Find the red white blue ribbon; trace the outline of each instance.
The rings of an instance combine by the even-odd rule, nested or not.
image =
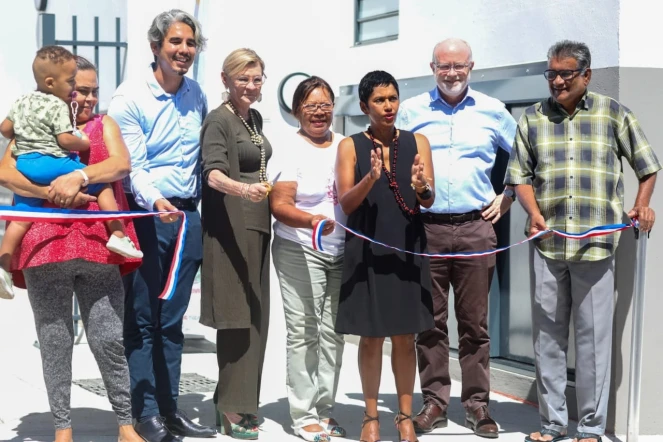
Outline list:
[[[35,222],[60,223],[83,222],[91,223],[101,221],[129,219],[163,215],[165,213],[174,213],[182,216],[182,222],[180,226],[174,254],[166,284],[158,299],[170,300],[174,293],[181,265],[188,221],[185,213],[181,211],[166,212],[144,211],[92,211],[68,209],[60,209],[37,207],[26,209],[17,208],[12,206],[0,206],[0,219],[10,221]]]
[[[322,219],[314,226],[312,238],[312,245],[314,250],[319,251],[323,251],[322,242],[322,236],[323,228],[327,220]]]
[[[415,252],[401,249],[378,241],[360,233],[336,221],[335,224],[350,233],[364,240],[381,246],[390,249],[408,254],[433,258],[453,258],[458,259],[479,257],[493,255],[549,234],[558,235],[570,239],[580,239],[611,234],[628,229],[632,227],[637,227],[637,221],[627,224],[615,224],[595,227],[584,232],[580,233],[569,233],[552,229],[539,232],[523,240],[505,247],[484,251],[448,253],[436,254]],[[322,220],[314,227],[313,238],[313,246],[315,250],[323,251],[321,239],[322,230],[327,220]]]

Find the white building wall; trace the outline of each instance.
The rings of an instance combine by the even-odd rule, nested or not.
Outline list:
[[[32,1],[0,0],[0,9],[3,13],[3,24],[0,28],[0,39],[3,43],[0,52],[0,83],[2,90],[0,97],[0,115],[5,116],[15,98],[36,88],[31,68],[35,53],[41,45],[41,21]],[[78,40],[94,40],[94,16],[100,17],[100,26],[99,39],[103,41],[115,41],[116,37],[115,17],[120,17],[122,24],[122,40],[126,41],[127,0],[100,1],[82,0],[49,0],[46,13],[56,14],[56,38],[68,40],[72,38],[71,16],[76,14],[78,23]],[[100,109],[105,109],[115,87],[115,48],[101,48],[100,53],[100,84],[101,88]],[[90,48],[79,48],[79,54],[89,58],[94,62],[94,50]]]
[[[660,50],[663,45],[663,35],[660,31],[660,13],[661,3],[656,0],[620,0],[619,31],[619,67],[663,68],[663,54]]]
[[[354,47],[354,0],[340,0],[333,4],[323,0],[256,1],[253,8],[247,9],[245,3],[232,0],[200,0],[200,15],[205,33],[209,39],[208,48],[202,55],[204,70],[199,78],[208,96],[211,109],[220,104],[223,90],[220,78],[221,65],[226,54],[239,47],[250,47],[256,50],[265,61],[268,80],[263,89],[264,101],[257,106],[266,119],[265,132],[277,149],[284,133],[294,130],[281,116],[276,96],[278,84],[286,74],[299,71],[324,77],[337,92],[340,86],[358,83],[362,76],[370,70],[383,69],[400,79],[430,74],[429,63],[435,42],[450,36],[465,38],[472,45],[477,69],[544,60],[549,46],[559,39],[567,38],[585,41],[592,47],[595,68],[614,66],[618,63],[618,37],[615,31],[619,24],[619,0],[599,0],[600,7],[573,0],[543,0],[539,1],[505,0],[498,2],[487,0],[400,0],[399,39],[379,44]],[[151,17],[163,8],[152,5]],[[188,9],[193,12],[193,1]],[[139,42],[144,40],[142,33]]]
[[[663,37],[660,32],[660,3],[654,0],[620,0],[619,40],[620,52],[619,60],[620,72],[619,100],[635,113],[659,159],[663,162],[663,129],[660,123],[660,104],[663,99],[663,91],[660,86],[663,79],[663,56],[659,48],[663,45]],[[663,333],[660,328],[660,313],[663,309],[663,299],[660,295],[663,279],[660,263],[663,259],[663,239],[661,223],[663,212],[663,174],[659,173],[657,187],[651,206],[657,213],[657,225],[648,242],[646,273],[644,327],[643,340],[642,391],[640,427],[644,434],[661,434],[663,385],[660,374],[660,368],[663,364]],[[619,291],[616,318],[612,391],[614,399],[616,429],[618,433],[625,433],[628,406],[630,366],[629,360],[632,343],[632,323],[633,311],[631,301],[632,294],[628,287]],[[638,184],[637,179],[627,166],[625,176],[625,198],[628,206],[635,200]],[[630,264],[635,260],[635,247],[628,242],[618,253],[625,263]],[[629,280],[630,275],[617,274],[621,276]]]

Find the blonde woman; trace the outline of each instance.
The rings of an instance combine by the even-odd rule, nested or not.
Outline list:
[[[252,49],[239,49],[232,52],[223,63],[222,80],[227,90],[224,94],[224,102],[206,117],[201,132],[202,166],[203,182],[202,203],[203,254],[201,323],[217,329],[217,356],[219,367],[219,380],[214,399],[217,406],[217,421],[222,433],[238,439],[258,439],[258,420],[257,416],[261,377],[267,338],[269,313],[269,248],[271,232],[271,217],[267,197],[270,188],[266,174],[267,163],[272,153],[271,145],[262,132],[262,116],[250,106],[261,99],[261,89],[265,79],[264,62]]]

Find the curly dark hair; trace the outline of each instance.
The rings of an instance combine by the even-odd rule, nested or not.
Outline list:
[[[39,49],[36,54],[36,59],[40,59],[46,61],[57,64],[66,62],[74,59],[75,57],[70,51],[63,47],[54,45],[52,46],[45,46]]]

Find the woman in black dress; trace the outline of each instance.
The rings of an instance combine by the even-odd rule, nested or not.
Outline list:
[[[427,258],[404,253],[365,241],[349,233],[346,237],[344,268],[336,326],[337,333],[360,335],[359,366],[366,409],[360,440],[370,442],[379,440],[377,401],[381,374],[382,348],[385,337],[390,337],[392,344],[392,368],[395,377],[399,406],[396,422],[400,440],[412,442],[416,440],[411,418],[416,366],[414,335],[434,327],[429,262]],[[398,85],[394,77],[382,70],[365,75],[359,86],[360,107],[371,121],[368,130],[345,139],[339,144],[336,168],[336,183],[339,202],[348,219],[349,227],[381,242],[409,251],[422,252],[426,250],[425,230],[419,214],[419,206],[430,207],[434,200],[433,169],[429,142],[424,136],[396,129],[394,124],[399,105]]]

